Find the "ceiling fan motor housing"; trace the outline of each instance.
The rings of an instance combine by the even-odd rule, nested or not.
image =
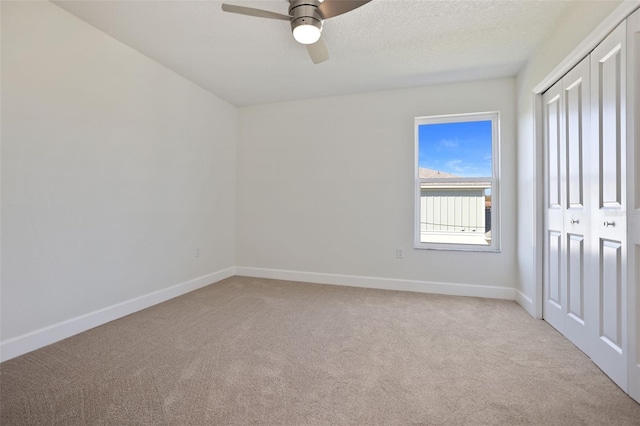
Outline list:
[[[289,14],[291,17],[291,26],[292,30],[301,25],[312,25],[316,27],[320,30],[322,30],[323,22],[323,18],[318,9],[321,2],[317,0],[291,0],[290,3]]]

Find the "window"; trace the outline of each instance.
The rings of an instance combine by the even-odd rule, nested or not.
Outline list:
[[[415,248],[486,251],[499,251],[499,113],[470,114],[415,118],[415,206],[416,210],[415,231]]]

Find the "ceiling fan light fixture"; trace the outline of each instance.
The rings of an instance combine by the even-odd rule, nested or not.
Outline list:
[[[302,44],[308,45],[316,43],[320,39],[321,33],[321,28],[315,25],[307,23],[296,26],[293,30],[293,36],[295,40]]]
[[[318,7],[321,3],[317,0],[290,0],[289,14],[292,18],[291,25],[294,39],[298,42],[305,45],[310,45],[316,43],[320,39],[323,26],[323,16],[318,12]]]
[[[344,14],[362,6],[373,0],[288,0],[289,4],[288,15],[261,9],[223,3],[221,7],[224,12],[271,19],[289,21],[294,39],[301,44],[305,45],[313,64],[318,64],[329,59],[328,49],[321,35],[324,20],[330,18]]]

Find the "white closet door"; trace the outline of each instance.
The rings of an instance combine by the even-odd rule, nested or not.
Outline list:
[[[563,278],[565,274],[564,255],[564,232],[565,188],[565,147],[563,135],[564,129],[562,115],[563,108],[562,95],[562,81],[559,81],[543,94],[544,147],[545,167],[545,215],[544,260],[543,313],[544,319],[561,333],[565,334],[564,320],[566,307],[566,286]]]
[[[564,166],[566,171],[565,188],[564,240],[565,244],[564,261],[566,268],[564,279],[566,283],[565,330],[564,335],[586,353],[590,352],[590,334],[587,329],[591,318],[586,312],[590,295],[589,290],[592,286],[588,258],[590,251],[590,220],[591,198],[589,170],[590,164],[590,73],[589,58],[586,58],[562,79],[563,87],[563,115],[564,119],[565,159]]]
[[[595,286],[587,315],[593,315],[594,320],[593,335],[593,347],[589,354],[594,362],[623,389],[627,391],[627,317],[626,212],[626,61],[626,27],[624,21],[591,53],[592,145],[592,215],[592,257],[590,261],[593,268],[591,276],[595,278]]]
[[[590,208],[589,171],[589,151],[588,147],[590,115],[589,90],[589,59],[586,58],[543,95],[544,110],[546,183],[546,203],[544,313],[544,318],[587,354],[590,349],[587,314],[587,288],[589,280],[587,256],[589,252]]]
[[[628,220],[629,231],[628,236],[628,275],[629,281],[628,308],[629,340],[628,383],[629,393],[636,401],[640,402],[640,118],[637,118],[640,114],[640,9],[627,19],[627,36],[628,50],[627,63],[628,91],[629,95],[627,116],[628,142],[627,148],[628,172],[627,184],[628,184],[627,198],[629,211]]]

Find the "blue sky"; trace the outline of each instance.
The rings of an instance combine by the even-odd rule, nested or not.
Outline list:
[[[418,135],[419,139],[419,167],[428,168],[456,175],[462,177],[492,177],[491,159],[492,151],[492,141],[491,120],[483,121],[444,123],[419,125]]]

